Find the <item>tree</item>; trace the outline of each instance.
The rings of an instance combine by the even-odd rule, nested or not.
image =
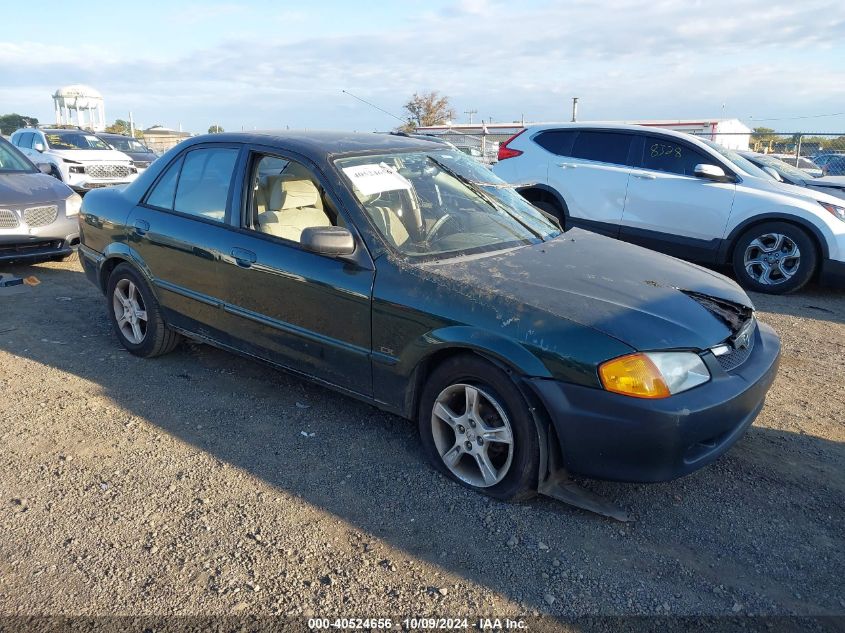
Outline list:
[[[412,97],[403,107],[409,115],[409,121],[400,127],[400,131],[412,132],[419,127],[445,124],[455,117],[455,112],[449,103],[449,99],[446,95],[440,96],[436,90],[421,95],[415,92]]]
[[[765,148],[766,150],[771,151],[772,147],[775,143],[780,143],[787,140],[775,134],[775,130],[767,127],[754,127],[750,139],[751,150],[758,151]]]
[[[224,129],[220,126],[217,124],[212,124],[208,129],[208,133],[210,134],[219,133],[223,133]]]
[[[116,119],[114,123],[110,125],[105,128],[105,132],[118,134],[129,135],[130,133],[130,125],[127,121],[120,119]]]
[[[36,117],[20,115],[15,113],[0,116],[0,133],[9,135],[19,128],[29,126],[38,126],[38,120]]]

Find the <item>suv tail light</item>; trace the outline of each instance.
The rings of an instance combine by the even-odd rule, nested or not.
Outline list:
[[[523,129],[509,138],[499,146],[498,155],[498,160],[501,161],[510,158],[519,156],[523,154],[523,151],[510,148],[507,145],[527,130]]]

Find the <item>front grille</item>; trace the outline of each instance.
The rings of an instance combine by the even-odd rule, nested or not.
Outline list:
[[[18,227],[19,223],[18,218],[14,211],[7,209],[0,209],[0,228],[6,228],[4,229],[14,228]]]
[[[27,224],[31,227],[39,227],[48,225],[55,221],[57,217],[58,211],[57,205],[48,205],[46,206],[34,207],[25,209],[24,214],[24,218]]]
[[[749,357],[753,351],[755,338],[754,335],[754,330],[752,330],[749,340],[748,346],[744,348],[738,349],[731,345],[731,352],[716,357],[720,365],[726,372],[734,370],[744,363]],[[753,327],[756,329],[756,325]]]
[[[130,172],[129,166],[125,165],[103,164],[85,165],[85,173],[90,176],[96,178],[108,179],[113,178],[124,178],[128,176]]]

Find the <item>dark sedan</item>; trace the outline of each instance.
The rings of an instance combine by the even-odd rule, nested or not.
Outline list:
[[[612,480],[659,481],[684,475],[714,460],[736,442],[759,413],[776,372],[780,346],[774,331],[756,320],[751,300],[733,281],[698,266],[577,229],[562,233],[557,224],[475,161],[450,148],[422,140],[387,135],[267,132],[211,135],[187,140],[167,153],[129,187],[91,192],[83,201],[81,258],[88,277],[105,293],[108,312],[121,343],[135,355],[151,357],[173,350],[182,334],[273,364],[418,422],[423,448],[437,469],[468,486],[502,499],[520,499],[544,491],[565,472]]]
[[[148,168],[159,156],[144,144],[141,140],[120,134],[112,133],[99,133],[96,135],[114,149],[120,151],[128,156],[139,173]]]

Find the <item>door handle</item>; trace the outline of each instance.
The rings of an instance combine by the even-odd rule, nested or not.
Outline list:
[[[237,247],[231,249],[231,254],[238,266],[248,268],[257,261],[257,257],[255,253],[249,250]]]
[[[136,219],[133,226],[136,234],[143,236],[150,228],[149,222],[141,219]]]
[[[648,180],[655,180],[656,178],[657,177],[653,174],[647,173],[634,173],[633,175],[638,178]]]
[[[563,163],[558,163],[558,167],[559,166],[566,169],[567,168],[577,168],[578,165],[576,163],[566,162],[561,162]]]

